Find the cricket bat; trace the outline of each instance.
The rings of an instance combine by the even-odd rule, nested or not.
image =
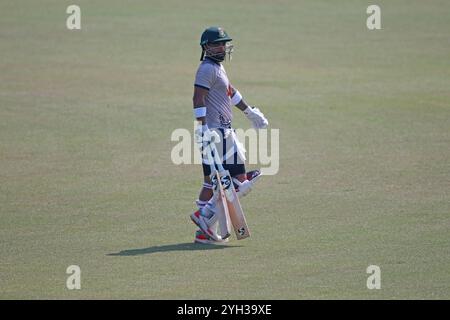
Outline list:
[[[213,155],[215,164],[218,166],[218,173],[216,170],[217,179],[220,192],[221,199],[225,198],[225,202],[222,202],[227,204],[222,207],[228,207],[225,211],[228,211],[228,215],[238,240],[244,239],[250,236],[250,231],[247,224],[245,216],[243,211],[237,194],[234,187],[231,176],[228,170],[224,170],[220,157],[219,158],[215,149]],[[222,197],[224,193],[225,197]]]
[[[226,181],[230,180],[230,183],[224,191],[230,220],[233,226],[236,236],[238,240],[244,239],[250,236],[250,231],[243,211],[237,194],[234,188],[229,171],[225,170],[220,172],[222,181],[225,176]]]
[[[216,207],[217,212],[218,216],[219,230],[221,238],[224,239],[228,238],[231,234],[231,229],[230,224],[231,226],[228,204],[223,186],[220,182],[220,178],[219,174],[216,170],[215,173],[218,183],[218,188],[219,196],[217,201],[218,203]]]
[[[217,193],[216,208],[216,215],[214,220],[210,220],[210,225],[214,226],[217,222],[219,226],[219,233],[220,237],[224,240],[231,236],[231,224],[229,216],[228,204],[226,198],[223,186],[220,181],[220,175],[219,175],[215,165],[215,158],[213,158],[213,153],[209,145],[206,150],[211,170],[210,178],[214,186],[214,192]]]

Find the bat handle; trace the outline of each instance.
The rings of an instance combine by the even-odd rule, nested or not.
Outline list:
[[[224,167],[223,166],[222,161],[219,156],[215,144],[212,144],[211,148],[211,152],[214,158],[214,162],[217,166],[219,171],[220,172],[224,171]]]

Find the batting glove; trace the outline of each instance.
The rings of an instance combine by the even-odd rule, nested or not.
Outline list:
[[[251,180],[245,180],[244,182],[240,182],[238,179],[234,178],[233,177],[233,182],[236,184],[238,188],[237,193],[238,197],[241,198],[247,195],[251,191],[253,187],[255,182],[262,176],[260,175],[258,175],[258,176]]]
[[[258,108],[249,106],[243,111],[247,118],[251,121],[254,128],[257,129],[262,129],[267,127],[268,125],[268,121],[265,117],[264,115]]]
[[[218,133],[216,131],[209,129],[207,125],[205,124],[206,125],[197,126],[196,130],[195,131],[195,140],[196,142],[202,149],[206,147],[209,143],[213,142],[214,143],[220,142],[220,137]]]

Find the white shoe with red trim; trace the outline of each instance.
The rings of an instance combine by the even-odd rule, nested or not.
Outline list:
[[[195,243],[208,244],[222,244],[228,242],[228,239],[225,239],[220,241],[216,241],[211,238],[205,233],[201,230],[197,230],[195,235],[195,239],[194,241]]]

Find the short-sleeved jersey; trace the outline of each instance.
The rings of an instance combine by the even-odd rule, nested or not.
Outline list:
[[[206,122],[209,128],[231,128],[232,112],[231,95],[232,93],[231,86],[224,68],[221,64],[206,58],[199,66],[196,75],[194,85],[209,90],[208,94],[205,100],[205,106],[207,111],[206,116]]]

